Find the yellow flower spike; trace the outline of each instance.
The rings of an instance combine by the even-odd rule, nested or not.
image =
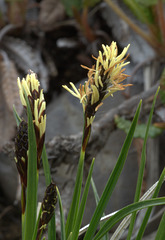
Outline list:
[[[34,89],[35,91],[39,92],[39,87],[40,85],[38,79],[36,78],[36,74],[35,73],[31,73],[31,76],[30,74],[28,79],[31,84],[31,89],[33,93]]]
[[[46,119],[46,115],[43,116],[45,117],[41,116],[41,122],[39,124],[40,133],[40,137],[42,137],[45,132]]]
[[[39,123],[38,118],[39,120],[38,107],[39,99],[35,100],[34,101],[34,119],[36,126],[38,126],[39,128]]]
[[[70,84],[77,95],[78,96],[80,96],[80,94],[76,87],[75,86],[71,81]]]
[[[104,54],[107,60],[108,54],[108,52],[105,45],[103,44],[102,43],[102,47],[104,51]],[[101,52],[101,54],[102,54],[102,53]]]
[[[101,76],[99,76],[99,83],[102,88],[103,86],[103,82],[102,84]]]
[[[18,78],[17,82],[18,84],[21,102],[25,108],[27,107],[25,99],[24,92],[25,91],[27,95],[29,100],[32,113],[33,120],[36,138],[37,148],[37,166],[39,169],[39,164],[41,156],[43,146],[44,142],[46,125],[46,116],[45,111],[46,107],[46,103],[44,98],[43,89],[40,89],[40,83],[37,78],[36,74],[31,71],[30,70],[30,74],[27,75],[25,80],[24,77],[21,82],[19,78]]]
[[[103,102],[102,102],[98,105],[97,106],[95,109],[96,112],[99,110],[97,109],[103,105]]]
[[[96,71],[100,70],[99,69],[100,62],[99,57],[98,58],[94,58],[96,61]]]
[[[101,51],[99,51],[99,59],[102,65],[104,64],[103,57]]]
[[[31,93],[28,86],[27,82],[23,77],[21,84],[22,82],[22,90],[24,94],[24,89],[25,91],[27,95],[27,96],[31,96]]]
[[[109,56],[111,60],[114,56],[115,59],[117,52],[115,52],[116,45],[114,41],[111,43],[111,47],[110,45],[109,50],[110,53]]]
[[[40,107],[38,115],[40,119],[41,114],[42,115],[46,108],[46,102],[44,102],[40,105],[42,106]],[[40,104],[40,103],[39,102],[39,104]]]
[[[97,102],[99,101],[99,93],[98,89],[95,85],[91,85],[91,87],[93,91],[91,105],[92,105]]]
[[[80,99],[80,93],[78,92],[77,94],[77,91],[75,92],[65,85],[62,85],[63,89],[64,88],[74,96]],[[72,85],[72,89],[74,84],[72,83],[71,87]],[[76,87],[75,86],[75,88],[76,88]]]
[[[122,52],[116,59],[118,61],[119,61],[124,57],[127,52],[129,47],[130,47],[130,43],[128,46],[124,48]]]
[[[95,114],[98,109],[102,104],[102,101],[106,99],[107,97],[112,96],[114,92],[124,90],[127,86],[131,86],[131,84],[122,85],[124,84],[120,83],[129,75],[122,73],[126,70],[122,68],[130,63],[125,61],[128,56],[125,56],[129,48],[130,44],[124,48],[122,52],[118,56],[118,49],[116,44],[117,43],[113,41],[110,46],[102,44],[103,51],[99,51],[98,58],[93,57],[96,61],[96,65],[94,65],[90,68],[83,66],[82,67],[88,70],[88,81],[78,89],[77,89],[73,83],[69,83],[71,84],[73,90],[72,90],[66,86],[62,86],[73,95],[79,99],[82,104],[86,120],[86,126],[89,126],[93,122]]]
[[[108,54],[111,59],[111,50],[109,46],[107,44],[106,46],[108,53]]]
[[[99,86],[99,71],[97,70],[95,74],[95,84],[98,89]]]
[[[19,91],[21,102],[23,106],[26,106],[26,103],[22,89],[22,84],[21,86],[20,77],[19,79],[18,77],[17,82],[19,89]]]

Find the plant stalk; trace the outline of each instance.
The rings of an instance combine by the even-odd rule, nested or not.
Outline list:
[[[148,35],[141,29],[131,21],[131,19],[127,17],[127,16],[117,5],[112,2],[112,0],[104,0],[113,10],[117,15],[127,23],[130,27],[146,41],[150,45],[158,52],[160,51],[159,48],[160,48],[160,44],[155,41],[155,37],[154,39],[153,37]]]

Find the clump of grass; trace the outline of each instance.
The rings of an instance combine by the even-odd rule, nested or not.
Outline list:
[[[38,240],[42,239],[43,231],[48,223],[48,240],[56,240],[55,215],[55,208],[58,198],[60,210],[61,226],[61,240],[76,240],[85,230],[84,240],[97,240],[102,238],[107,239],[107,233],[114,225],[128,215],[132,214],[130,226],[128,234],[128,240],[132,235],[133,229],[137,212],[144,208],[148,208],[146,215],[139,231],[139,235],[142,236],[146,226],[153,206],[165,204],[165,197],[156,198],[164,179],[165,172],[164,170],[158,182],[152,189],[153,197],[149,200],[144,200],[149,197],[149,193],[142,199],[139,198],[141,189],[145,163],[145,155],[148,132],[158,91],[155,96],[149,118],[145,135],[142,153],[142,158],[139,173],[134,203],[109,216],[102,217],[124,166],[131,143],[134,135],[140,112],[142,101],[140,102],[122,148],[115,166],[108,180],[101,197],[99,199],[92,177],[94,162],[93,158],[83,191],[82,186],[84,163],[85,154],[87,145],[90,138],[92,124],[96,113],[103,103],[106,98],[113,95],[117,91],[123,90],[131,84],[122,84],[128,75],[124,73],[125,66],[130,63],[126,61],[128,56],[125,56],[128,50],[129,45],[123,49],[122,53],[118,55],[117,45],[113,41],[110,46],[106,45],[102,45],[104,51],[100,51],[98,58],[95,58],[96,64],[90,68],[83,66],[88,72],[88,80],[77,89],[73,83],[70,83],[72,89],[66,86],[62,86],[80,100],[83,108],[84,120],[82,143],[75,184],[71,204],[66,221],[65,222],[62,202],[58,188],[52,181],[49,164],[47,156],[44,142],[46,127],[46,115],[45,111],[46,107],[43,91],[40,87],[40,84],[35,73],[31,72],[21,81],[18,77],[18,84],[21,101],[27,113],[27,120],[20,119],[14,108],[14,112],[18,127],[18,131],[15,143],[15,159],[19,175],[21,180],[22,192],[21,205],[22,203],[22,240]],[[89,189],[91,182],[94,189],[97,205],[89,225],[80,230]],[[37,197],[40,163],[42,157],[45,180],[47,186],[44,198],[41,204],[38,216],[37,215],[37,208],[38,204]],[[158,236],[164,234],[163,221],[164,223],[164,216],[158,230]],[[121,235],[122,231],[125,227],[123,224],[122,230],[117,230],[117,236]],[[100,224],[103,220],[105,222]]]

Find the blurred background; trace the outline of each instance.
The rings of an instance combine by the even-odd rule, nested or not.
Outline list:
[[[142,194],[158,179],[165,162],[165,137],[164,133],[165,125],[165,73],[164,69],[165,57],[165,20],[163,0],[124,0],[120,1],[80,0],[0,0],[0,240],[21,240],[20,213],[20,192],[19,181],[14,160],[14,139],[16,131],[16,124],[13,113],[13,104],[20,115],[26,117],[21,106],[17,84],[17,77],[24,78],[30,69],[36,73],[44,91],[47,104],[47,118],[46,145],[53,178],[61,192],[66,215],[74,183],[74,179],[80,148],[83,119],[82,107],[78,100],[61,88],[63,84],[67,85],[71,82],[75,83],[77,87],[87,79],[87,70],[82,69],[81,64],[91,68],[95,61],[92,56],[97,57],[99,52],[102,48],[102,44],[109,45],[116,40],[119,53],[130,43],[130,47],[128,51],[130,64],[126,68],[126,73],[131,76],[124,82],[134,84],[123,92],[118,92],[112,97],[105,101],[97,113],[86,158],[85,172],[86,176],[92,158],[96,157],[93,177],[99,194],[103,191],[106,182],[115,164],[140,98],[144,99],[138,127],[128,157],[127,161],[109,204],[106,213],[112,212],[132,202],[134,198],[138,169],[146,124],[154,95],[159,84],[161,88],[154,113],[153,122],[149,135],[147,146],[147,160],[143,185]],[[154,209],[144,239],[154,239],[154,232],[165,209]],[[89,222],[95,207],[95,201],[91,190],[88,199],[88,203],[83,222],[84,225]],[[41,167],[40,177],[39,200],[43,198],[45,184]],[[143,215],[143,213],[138,217],[137,226]],[[57,219],[57,230],[61,229]]]

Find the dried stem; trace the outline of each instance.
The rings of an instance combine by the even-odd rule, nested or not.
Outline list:
[[[113,10],[117,15],[127,23],[130,27],[146,41],[151,46],[158,52],[160,52],[160,45],[157,41],[156,43],[155,37],[154,39],[152,36],[150,36],[144,32],[144,31],[131,21],[131,19],[127,17],[127,16],[117,5],[112,2],[112,0],[105,0],[105,1]]]
[[[159,22],[159,26],[162,34],[162,41],[164,45],[165,43],[165,22],[163,10],[163,4],[162,0],[159,0],[157,4],[157,14]]]

